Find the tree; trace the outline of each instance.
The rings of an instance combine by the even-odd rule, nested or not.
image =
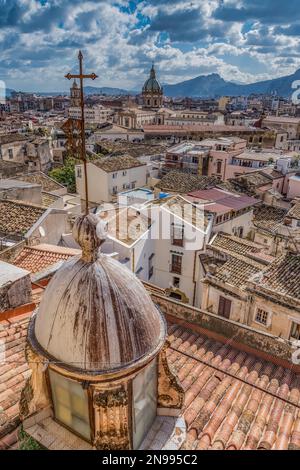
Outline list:
[[[75,168],[76,160],[72,158],[68,158],[65,162],[64,166],[60,168],[53,169],[49,174],[49,176],[61,184],[67,187],[68,188],[68,192],[72,193],[76,193],[76,187]]]

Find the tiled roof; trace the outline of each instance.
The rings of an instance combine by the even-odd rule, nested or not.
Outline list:
[[[25,235],[28,231],[39,219],[44,213],[46,209],[42,207],[31,204],[26,203],[17,201],[5,200],[0,200],[0,233],[7,235]]]
[[[288,217],[294,218],[300,220],[300,203],[296,203],[289,211],[287,214]]]
[[[253,132],[258,132],[262,129],[258,129],[244,126],[217,125],[216,124],[210,125],[199,125],[182,125],[178,126],[168,125],[144,125],[143,127],[144,133],[148,135],[151,134],[184,134],[187,132],[202,132],[206,133],[206,134],[210,132],[215,135],[216,133],[221,132],[226,133],[226,132],[238,134],[244,132],[248,133]]]
[[[199,201],[206,201],[215,202],[218,204],[211,204],[207,206],[207,210],[213,212],[225,212],[227,207],[227,210],[240,210],[257,205],[260,201],[252,197],[245,195],[237,194],[233,194],[218,188],[212,188],[214,189],[209,189],[190,192],[189,195],[194,198],[199,199]]]
[[[162,178],[156,186],[158,188],[166,191],[182,193],[184,194],[192,191],[205,189],[214,187],[219,183],[219,179],[215,177],[202,176],[198,176],[177,171],[172,171]]]
[[[56,246],[52,245],[42,244],[34,247],[24,247],[22,251],[18,255],[13,262],[14,265],[27,270],[32,273],[36,273],[41,271],[55,264],[60,261],[68,260],[70,257],[75,256],[82,252],[79,250]]]
[[[230,258],[219,268],[214,276],[214,278],[220,281],[239,288],[242,289],[245,287],[248,281],[253,275],[257,274],[262,271],[265,267],[265,265],[244,256],[235,255],[235,256]]]
[[[223,251],[230,252],[234,254],[245,255],[258,253],[262,250],[261,246],[255,243],[235,236],[220,232],[216,234],[216,235],[210,243],[210,247],[218,250]]]
[[[59,198],[59,196],[54,195],[50,193],[44,192],[42,192],[42,205],[45,207],[49,207],[56,202]]]
[[[256,195],[256,190],[261,187],[268,185],[272,185],[272,180],[273,178],[269,175],[261,171],[256,171],[254,172],[248,173],[234,178],[230,180],[231,185],[232,184],[236,191],[243,192],[250,196]]]
[[[288,253],[275,260],[264,272],[262,277],[259,281],[259,287],[266,289],[281,295],[291,297],[294,299],[300,300],[300,255],[291,253]]]
[[[18,177],[18,179],[32,183],[36,183],[42,186],[42,190],[46,192],[50,192],[59,190],[63,188],[63,186],[43,173],[42,172],[38,172],[36,173],[35,173]]]
[[[5,429],[12,425],[17,421],[19,414],[19,401],[21,392],[29,375],[29,369],[25,359],[25,342],[27,333],[27,329],[31,313],[20,316],[13,319],[4,321],[0,321],[0,340],[4,342],[5,359],[0,361],[0,434],[4,433]]]
[[[137,167],[144,166],[145,164],[140,162],[139,160],[130,156],[125,155],[123,156],[114,156],[102,158],[97,159],[92,161],[93,164],[104,171],[108,173],[123,170],[129,169]]]
[[[123,142],[107,142],[101,141],[97,144],[103,151],[103,153],[114,155],[121,155],[128,154],[136,158],[144,156],[155,155],[159,155],[165,151],[166,146],[162,145],[150,145],[141,143]]]
[[[286,209],[270,206],[264,205],[254,210],[254,218],[253,223],[256,227],[264,230],[273,232],[282,224],[285,217],[288,211]]]
[[[223,344],[177,325],[169,327],[169,338],[171,345],[167,352],[169,362],[176,373],[185,391],[184,414],[187,426],[187,438],[183,448],[189,450],[205,450],[209,449],[222,450],[281,449],[300,450],[300,422],[299,415],[300,393],[300,378],[289,370],[235,349],[227,344]]]
[[[10,134],[6,135],[0,136],[0,145],[8,144],[16,142],[24,142],[28,140],[27,137],[23,136],[19,134]]]

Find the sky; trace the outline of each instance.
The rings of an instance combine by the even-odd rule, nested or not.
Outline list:
[[[112,86],[138,91],[145,80],[154,60],[159,80],[163,83],[175,83],[204,74],[219,73],[225,80],[246,83],[292,74],[300,67],[300,15],[299,0],[189,0],[134,0],[0,0],[0,78],[8,88],[26,91],[64,91],[70,87],[64,75],[69,72],[76,73],[78,49],[83,51],[87,73],[94,72],[100,77],[90,84],[94,86]]]

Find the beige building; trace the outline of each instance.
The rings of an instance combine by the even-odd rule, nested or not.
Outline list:
[[[277,259],[269,266],[259,274],[249,281],[248,287],[249,297],[248,325],[269,332],[274,335],[292,341],[300,341],[300,294],[299,290],[300,268],[300,257],[298,253],[287,252]]]
[[[84,111],[85,115],[85,119],[86,123],[91,124],[100,124],[112,121],[113,110],[112,110],[101,105],[97,105],[90,107],[85,107]],[[70,107],[68,111],[69,118],[79,120],[81,119],[81,107]]]
[[[89,187],[89,202],[94,203],[110,202],[116,197],[118,193],[127,190],[145,186],[147,182],[147,165],[132,157],[128,156],[114,157],[107,157],[92,161],[88,163],[87,168]],[[77,165],[75,170],[76,172],[76,184],[77,192],[83,201],[85,198],[85,186],[83,165]]]
[[[300,257],[297,253],[288,252],[277,258],[267,255],[262,245],[245,240],[237,239],[224,234],[217,234],[210,243],[208,249],[209,257],[203,258],[205,274],[204,280],[202,308],[222,317],[247,325],[254,329],[263,331],[275,336],[291,341],[300,341],[300,295],[298,290],[300,271]]]
[[[283,130],[288,133],[288,140],[299,140],[300,136],[300,118],[280,116],[279,117],[275,116],[267,116],[263,121],[262,125],[271,129],[279,130]]]
[[[260,272],[271,262],[272,258],[264,255],[264,249],[261,245],[223,233],[217,233],[212,239],[207,248],[207,253],[202,256],[203,268],[203,284],[202,309],[206,310],[227,319],[248,325],[248,298],[247,285],[250,278],[254,275]]]

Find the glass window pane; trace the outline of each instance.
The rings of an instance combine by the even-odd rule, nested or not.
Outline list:
[[[138,449],[147,433],[152,425],[157,413],[157,360],[155,360],[145,369],[140,373],[137,376],[133,381],[133,443],[134,449]]]
[[[86,439],[90,440],[90,427],[89,418],[88,399],[86,390],[83,389],[80,383],[66,378],[50,370],[49,374],[52,392],[52,396],[54,405],[54,411],[56,419],[67,426]]]

